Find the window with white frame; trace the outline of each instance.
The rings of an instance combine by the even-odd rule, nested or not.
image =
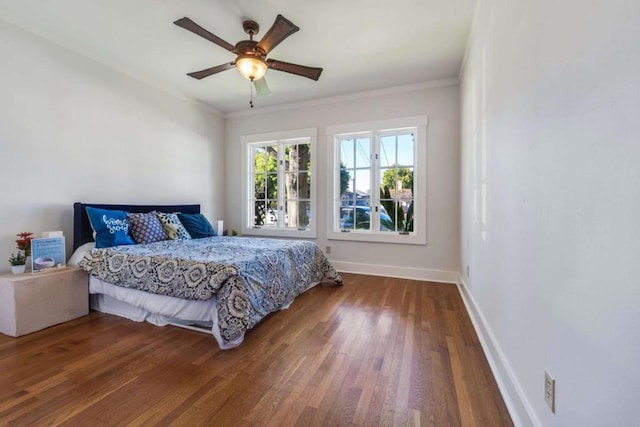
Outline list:
[[[421,116],[387,121],[328,127],[327,134],[334,151],[331,178],[333,196],[330,205],[330,217],[328,235],[330,239],[374,241],[396,243],[425,244],[426,240],[425,208],[426,202],[425,170],[426,166],[426,116]]]
[[[312,174],[312,163],[314,158],[316,129],[304,129],[306,130],[283,132],[243,137],[247,158],[247,171],[244,175],[246,180],[245,184],[246,194],[244,206],[245,218],[242,229],[243,234],[300,237],[315,237],[315,183]]]

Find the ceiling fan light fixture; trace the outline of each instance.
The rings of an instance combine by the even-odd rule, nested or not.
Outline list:
[[[241,55],[236,61],[236,66],[240,74],[244,77],[249,80],[258,80],[262,78],[265,74],[268,68],[266,62],[261,58],[256,56],[250,55]]]

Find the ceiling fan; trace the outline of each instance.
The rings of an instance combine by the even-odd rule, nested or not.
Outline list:
[[[242,40],[233,45],[206,30],[187,17],[182,18],[174,22],[174,24],[190,31],[237,55],[234,61],[198,71],[187,74],[193,78],[200,79],[236,67],[241,75],[254,83],[258,95],[271,94],[263,78],[268,68],[309,78],[318,81],[323,68],[311,67],[286,62],[275,59],[267,58],[268,54],[279,44],[289,36],[300,30],[297,26],[281,15],[278,15],[273,25],[259,41],[252,40],[259,31],[259,26],[254,20],[244,20],[243,29],[249,36],[249,40]]]

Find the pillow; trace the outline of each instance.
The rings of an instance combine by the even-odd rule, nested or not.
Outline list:
[[[150,243],[169,239],[164,229],[162,224],[155,213],[128,213],[128,219],[130,224],[132,237],[138,244]]]
[[[96,248],[103,248],[120,245],[131,245],[135,243],[129,235],[129,223],[127,219],[128,212],[116,210],[111,210],[89,207],[85,207],[91,225],[95,233]]]
[[[178,213],[178,217],[180,221],[191,236],[193,238],[200,238],[218,236],[210,223],[204,215],[200,214],[186,214]]]
[[[92,241],[82,245],[77,249],[76,249],[67,263],[69,265],[77,266],[79,262],[83,259],[85,255],[93,249],[94,249],[96,244]]]
[[[175,213],[171,213],[155,212],[161,223],[168,237],[173,240],[178,239],[191,239],[191,237],[178,218],[178,215]]]

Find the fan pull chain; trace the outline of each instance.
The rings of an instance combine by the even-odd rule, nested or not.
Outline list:
[[[250,108],[254,108],[253,101],[253,79],[250,79]]]

